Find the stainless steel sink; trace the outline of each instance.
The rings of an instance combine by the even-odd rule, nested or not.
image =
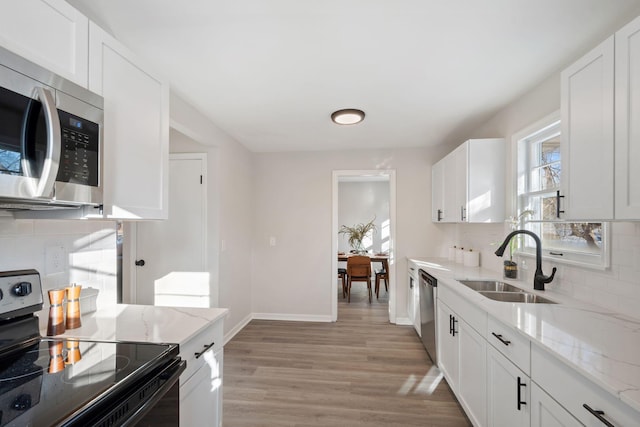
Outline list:
[[[525,292],[519,288],[503,282],[498,281],[486,280],[457,280],[462,284],[476,291],[506,292],[512,293],[513,292],[518,293]]]
[[[487,298],[502,302],[523,303],[538,303],[555,304],[555,302],[541,296],[522,291],[523,292],[500,292],[482,291],[478,292]]]

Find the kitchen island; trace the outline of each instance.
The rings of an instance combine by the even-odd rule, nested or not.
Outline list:
[[[515,368],[514,384],[507,385],[514,398],[513,408],[531,420],[531,425],[545,425],[544,416],[551,413],[558,419],[567,416],[565,425],[593,424],[599,425],[598,415],[616,425],[640,425],[640,321],[611,311],[579,301],[553,290],[553,284],[547,285],[547,291],[534,291],[531,282],[501,279],[501,273],[481,268],[470,268],[442,259],[418,258],[409,261],[438,279],[438,332],[439,362],[447,380],[464,395],[464,379],[461,371],[468,360],[486,367],[486,401],[477,402],[458,397],[466,411],[475,406],[478,425],[491,425],[497,423],[503,409],[492,408],[492,398],[503,398],[500,392],[492,393],[502,368],[496,367],[502,357],[507,362],[504,366]],[[489,299],[458,281],[475,279],[500,280],[551,300],[557,304],[532,304],[502,302]],[[455,366],[460,369],[447,369],[447,352],[452,353],[447,341],[458,337],[455,349],[473,341],[480,350],[481,340],[466,339],[465,333],[473,338],[479,337],[484,340],[485,355],[478,351],[471,355],[459,349]],[[518,400],[526,403],[516,405],[516,390]]]
[[[124,341],[179,344],[181,358],[187,361],[187,367],[180,377],[180,426],[222,425],[222,384],[223,362],[223,321],[229,309],[219,308],[164,307],[141,305],[119,304],[97,310],[83,315],[81,327],[65,331],[60,337],[78,338],[101,341]],[[48,307],[38,313],[41,335],[46,336],[48,313]]]

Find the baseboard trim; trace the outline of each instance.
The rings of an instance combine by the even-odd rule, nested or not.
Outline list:
[[[292,314],[270,313],[253,313],[253,319],[260,320],[269,320],[290,321],[313,322],[331,322],[331,315],[312,315]]]
[[[412,321],[407,317],[396,317],[396,321],[395,324],[398,325],[402,325],[409,326],[413,325]]]
[[[250,314],[247,316],[241,321],[236,325],[228,332],[224,335],[224,345],[225,345],[238,333],[253,319],[253,316],[254,315]]]

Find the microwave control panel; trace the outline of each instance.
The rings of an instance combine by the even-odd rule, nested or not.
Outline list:
[[[61,124],[62,146],[59,169],[56,181],[92,186],[98,186],[100,162],[99,155],[99,126],[100,125],[58,109]]]

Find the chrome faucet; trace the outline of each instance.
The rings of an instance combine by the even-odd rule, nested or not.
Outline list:
[[[507,246],[513,237],[518,234],[525,234],[530,236],[535,240],[536,246],[536,270],[534,276],[534,290],[545,290],[545,284],[552,281],[556,272],[556,268],[553,267],[551,276],[545,276],[542,271],[542,251],[541,249],[542,245],[539,237],[533,232],[526,230],[515,230],[508,235],[500,247],[495,252],[496,255],[502,257]]]

